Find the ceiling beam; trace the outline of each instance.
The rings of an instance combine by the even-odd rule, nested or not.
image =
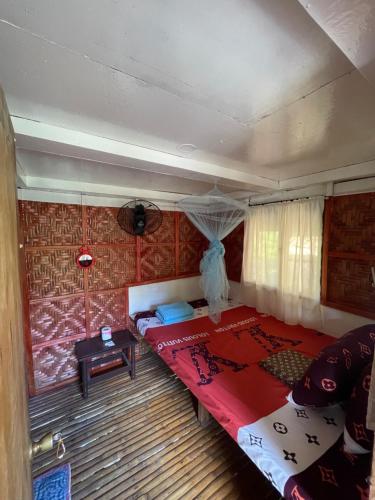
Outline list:
[[[53,154],[58,154],[131,168],[172,175],[183,178],[192,178],[211,181],[221,179],[243,185],[245,193],[257,191],[257,188],[274,192],[285,190],[298,189],[313,185],[325,183],[352,180],[375,176],[375,160],[370,161],[279,181],[269,179],[233,169],[226,166],[195,160],[118,141],[17,117],[12,118],[16,134],[17,146]],[[18,172],[20,181],[19,186],[46,189],[59,183],[59,189],[68,191],[93,192],[97,194],[139,196],[136,192],[141,191],[150,192],[150,195],[144,194],[142,196],[158,199],[154,196],[164,197],[168,201],[168,193],[163,191],[145,190],[130,189],[117,186],[77,182],[72,180],[60,181],[38,177],[25,177],[22,169]]]
[[[375,192],[375,176],[371,178],[362,179],[351,181],[347,181],[340,183],[334,184],[334,194],[337,195],[349,194],[353,194],[361,192]]]
[[[120,207],[136,198],[139,199],[145,199],[143,192],[141,197],[127,196],[123,195],[119,196],[91,194],[86,194],[79,191],[70,192],[48,189],[30,189],[26,188],[18,188],[18,199],[23,200],[53,203],[74,204],[94,206],[116,207]],[[159,200],[148,197],[146,199],[152,200],[161,210],[179,210],[176,204],[176,201]]]
[[[12,120],[18,146],[28,149],[90,160],[130,167],[129,162],[141,162],[141,169],[155,172],[168,173],[183,177],[190,173],[201,175],[205,177],[211,176],[213,180],[220,179],[239,182],[256,187],[266,188],[274,190],[278,190],[278,181],[269,179],[249,173],[229,168],[230,160],[222,164],[215,164],[151,149],[103,137],[96,136],[86,133],[31,120],[20,117],[12,116]]]
[[[26,189],[31,189],[70,193],[83,193],[88,195],[103,196],[126,198],[141,198],[155,200],[160,200],[170,202],[176,202],[188,196],[187,194],[174,193],[149,189],[143,189],[119,186],[107,185],[69,180],[64,180],[41,177],[26,176],[24,179]]]
[[[269,194],[249,196],[248,200],[250,206],[255,206],[260,204],[264,204],[282,201],[286,201],[295,199],[312,197],[317,196],[325,196],[327,193],[327,186],[324,184],[317,184],[317,185],[306,187],[304,188],[286,191],[280,191],[273,193]]]
[[[359,179],[367,177],[371,177],[375,175],[375,160],[361,163],[324,171],[308,175],[291,178],[286,180],[280,181],[280,189],[294,189],[316,184]]]

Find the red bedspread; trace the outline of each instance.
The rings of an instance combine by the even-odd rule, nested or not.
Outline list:
[[[236,441],[238,429],[267,415],[285,404],[285,398],[289,391],[287,386],[258,366],[259,361],[276,352],[286,349],[292,349],[311,356],[316,356],[324,346],[333,342],[333,338],[300,326],[290,326],[270,316],[261,314],[252,308],[242,306],[222,313],[221,322],[217,325],[213,324],[207,316],[182,323],[148,329],[145,338],[191,391]]]

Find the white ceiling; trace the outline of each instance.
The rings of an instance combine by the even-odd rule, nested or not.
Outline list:
[[[95,184],[95,191],[107,192],[111,185],[114,196],[118,187],[180,193],[201,193],[216,180],[225,191],[265,192],[375,174],[375,3],[371,0],[311,0],[307,3],[301,0],[189,0],[80,0],[2,0],[0,7],[0,80],[5,90],[17,137],[19,173],[26,187],[89,191],[88,184]],[[193,151],[185,151],[183,144],[194,144]]]

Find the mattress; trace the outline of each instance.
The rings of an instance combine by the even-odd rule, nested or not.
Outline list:
[[[322,348],[334,341],[332,337],[298,326],[290,326],[270,316],[259,313],[254,309],[232,303],[222,315],[221,322],[215,326],[207,316],[207,309],[197,307],[195,319],[163,327],[151,318],[139,318],[137,325],[153,348],[232,437],[286,499],[360,499],[362,492],[368,491],[367,477],[370,472],[370,457],[345,454],[342,446],[344,419],[344,412],[340,405],[322,409],[302,408],[291,404],[285,399],[290,389],[279,380],[260,367],[258,362],[283,349],[292,349],[311,357],[316,356]]]

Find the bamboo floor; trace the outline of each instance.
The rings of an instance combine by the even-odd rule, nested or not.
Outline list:
[[[120,375],[90,386],[89,399],[83,400],[77,383],[31,399],[29,407],[32,438],[37,439],[50,430],[62,432],[67,450],[63,460],[56,459],[55,451],[47,452],[35,458],[33,465],[34,476],[62,463],[70,463],[72,472],[72,500],[95,499],[228,499],[277,500],[280,496],[224,430],[214,421],[204,428],[197,421],[189,392],[156,355],[149,353],[137,362],[137,378],[133,381],[126,375]]]

